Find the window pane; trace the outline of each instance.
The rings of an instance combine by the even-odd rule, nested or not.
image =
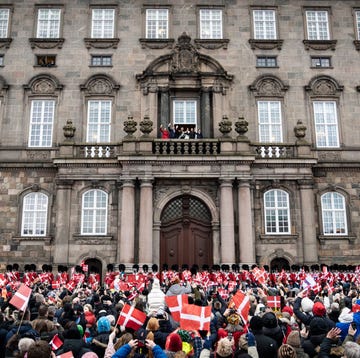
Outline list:
[[[7,38],[8,36],[9,17],[10,12],[9,9],[0,9],[0,38]]]
[[[24,236],[45,236],[46,234],[47,208],[48,210],[48,198],[45,194],[39,193],[32,193],[25,196],[23,200],[23,204],[22,227],[21,234]]]
[[[59,38],[60,30],[60,17],[61,13],[60,9],[39,9],[38,15],[37,38]]]
[[[356,19],[356,24],[357,40],[359,40],[360,38],[360,11],[356,11],[355,13]]]
[[[290,233],[290,228],[289,201],[288,194],[281,190],[270,190],[264,194],[265,220],[265,229],[267,234],[273,233],[282,234],[286,233]]]
[[[88,104],[88,123],[87,138],[87,142],[105,143],[110,141],[111,121],[111,108],[112,102],[108,100],[91,100]]]
[[[146,9],[146,38],[160,39],[164,39],[168,38],[168,9]]]
[[[258,112],[259,134],[259,140],[262,142],[282,142],[282,128],[281,109],[281,105],[279,101],[258,101]]]
[[[347,235],[347,226],[346,213],[345,200],[344,196],[338,193],[330,192],[325,194],[321,196],[322,214],[324,235]]]
[[[200,39],[222,39],[222,10],[210,9],[200,9]]]
[[[92,31],[91,38],[114,38],[114,25],[115,9],[93,9],[92,14]]]
[[[276,31],[276,25],[275,10],[253,10],[254,32],[254,39],[276,39],[277,36]]]
[[[308,38],[310,40],[330,40],[329,28],[328,23],[328,11],[306,11]]]
[[[196,125],[197,121],[197,101],[195,100],[174,100],[173,103],[173,118],[174,124],[192,124]]]

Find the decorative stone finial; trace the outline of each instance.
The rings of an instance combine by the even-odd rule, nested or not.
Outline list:
[[[298,120],[296,125],[294,128],[294,132],[297,139],[296,143],[299,144],[305,144],[308,142],[304,139],[306,135],[306,133],[307,127],[305,126],[301,120]]]
[[[127,134],[126,138],[127,137],[133,137],[133,133],[137,130],[137,123],[130,114],[128,117],[128,120],[124,121],[124,130]]]
[[[232,123],[225,114],[224,116],[223,114],[222,120],[223,121],[219,122],[219,129],[221,133],[222,133],[224,137],[229,137],[229,134],[232,130]]]
[[[245,135],[245,134],[248,130],[248,125],[249,123],[243,118],[245,117],[240,117],[239,116],[238,121],[235,122],[235,131],[239,134],[238,139],[247,138]]]
[[[151,121],[148,115],[145,115],[143,121],[140,122],[140,130],[143,134],[142,137],[148,137],[151,132],[152,132],[153,128],[153,121]]]
[[[64,127],[63,128],[64,138],[65,136],[65,141],[69,141],[68,142],[72,141],[73,138],[76,130],[76,128],[71,120],[67,120],[67,121]]]

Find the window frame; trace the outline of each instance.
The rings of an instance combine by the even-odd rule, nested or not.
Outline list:
[[[90,67],[113,67],[112,56],[113,55],[107,54],[102,55],[96,54],[91,54],[90,63]],[[94,58],[100,58],[101,60],[101,64],[94,64],[93,61]],[[110,64],[103,64],[103,59],[106,58],[110,58]]]
[[[5,65],[5,55],[4,54],[0,54],[0,67],[4,67]]]
[[[264,229],[265,235],[291,235],[291,216],[290,197],[288,192],[283,189],[272,188],[268,190],[266,190],[263,194],[264,220]],[[282,231],[284,232],[279,231],[279,217],[280,219],[279,210],[286,210],[287,226],[287,231]],[[268,231],[268,224],[269,220],[267,219],[269,211],[274,211],[275,219],[275,232]],[[274,201],[276,205],[273,207],[267,206],[267,197],[271,192],[275,193]],[[276,204],[279,202],[279,197],[280,193],[285,195],[286,203],[286,207],[281,207]]]
[[[53,40],[62,38],[63,26],[63,16],[64,10],[62,5],[36,5],[36,9],[35,30],[34,29],[36,39],[47,40]],[[41,37],[39,36],[40,26],[40,11],[43,10],[50,10],[48,11],[55,10],[59,10],[59,18],[58,33],[56,37],[51,37],[47,36],[45,37]]]
[[[36,60],[35,67],[56,67],[56,57],[58,56],[51,54],[46,54],[42,55],[36,55]],[[42,57],[43,57],[46,62],[49,61],[54,60],[52,64],[51,62],[43,65],[39,64],[39,60],[40,61]]]
[[[251,10],[251,21],[252,27],[251,25],[252,35],[252,39],[261,41],[264,40],[270,40],[274,41],[279,39],[279,32],[278,19],[277,8],[273,7],[252,7]],[[264,12],[269,11],[273,12],[274,16],[274,23],[273,30],[275,34],[275,36],[270,38],[266,36],[264,37],[257,37],[256,32],[256,27],[255,12],[256,12],[259,11]],[[264,19],[262,22],[264,28]]]
[[[115,35],[116,33],[117,28],[116,24],[117,14],[117,7],[112,7],[102,6],[104,7],[96,6],[92,6],[90,10],[91,10],[90,31],[90,38],[93,39],[102,39],[106,40],[107,39],[112,39],[116,37]],[[112,36],[94,36],[94,11],[96,11],[97,10],[111,10],[113,11]],[[104,26],[104,24],[105,20],[102,20]]]
[[[205,7],[199,7],[198,10],[198,39],[203,40],[216,40],[214,41],[223,40],[224,38],[224,9],[221,7],[213,7],[209,6],[207,7],[203,6]],[[210,11],[210,15],[211,14],[216,11],[220,11],[221,12],[220,21],[221,19],[220,30],[220,37],[214,37],[212,33],[210,37],[204,37],[202,31],[202,12],[204,12],[205,11]],[[210,27],[212,27],[211,23],[212,24],[214,20],[210,19],[209,21],[210,23]]]
[[[345,236],[349,235],[348,218],[348,209],[345,195],[335,191],[327,191],[320,196],[321,211],[322,229],[322,236],[330,236],[334,237],[339,236]],[[330,212],[332,228],[333,232],[326,231],[325,224],[325,212]],[[336,218],[336,213],[338,213],[341,212],[344,225],[344,232],[337,232],[338,228],[337,226],[339,222]],[[341,198],[342,204],[342,208],[338,209],[334,207],[334,197],[335,195]],[[330,200],[331,208],[327,209],[324,209],[324,197],[329,195],[331,196]]]
[[[54,134],[54,129],[55,121],[57,106],[56,99],[52,98],[31,98],[30,105],[29,125],[28,140],[28,148],[50,148],[53,146]],[[51,126],[51,133],[49,142],[49,145],[43,145],[48,142],[44,140],[43,134],[44,130],[44,126],[48,125],[44,120],[44,107],[46,102],[53,102],[53,108],[52,119],[51,123],[49,122]],[[32,138],[34,135],[33,131],[37,130],[35,129],[36,122],[34,122],[34,106],[35,102],[41,102],[42,106],[40,116],[41,116],[40,123],[37,125],[40,126],[40,136],[39,134],[40,139],[38,144],[32,144]]]
[[[1,32],[0,35],[0,39],[8,39],[10,36],[9,37],[11,25],[11,16],[13,9],[8,5],[0,5],[0,11],[5,10],[7,10],[8,14],[6,28],[5,33],[6,31],[6,36],[1,36]]]
[[[93,144],[109,143],[111,142],[112,130],[112,122],[114,99],[112,98],[97,98],[93,97],[95,98],[88,98],[87,101],[86,124],[86,143]],[[108,140],[106,141],[101,141],[97,139],[95,140],[97,141],[90,141],[90,136],[92,132],[90,130],[90,123],[89,119],[90,119],[91,104],[92,102],[96,102],[103,103],[109,102],[110,103],[109,108],[110,114],[109,112],[108,125]],[[101,129],[103,125],[104,127],[106,123],[101,123],[101,116],[98,116],[96,125],[97,129],[96,133],[98,137],[101,136]],[[99,110],[101,114],[101,108],[97,109]]]
[[[329,149],[340,148],[340,129],[339,124],[340,126],[338,110],[338,102],[334,99],[330,98],[328,99],[313,99],[311,103],[312,107],[312,112],[314,129],[315,137],[315,145],[317,149]],[[335,146],[323,145],[319,145],[318,140],[320,133],[317,129],[318,124],[317,123],[317,118],[315,110],[315,104],[317,103],[322,103],[324,108],[325,103],[333,103],[335,107],[334,114],[335,118],[336,130],[336,135],[337,145]],[[327,123],[324,124],[325,128],[325,134],[327,134],[328,130]],[[326,135],[325,139],[327,144],[329,140],[327,136]],[[324,110],[323,115],[327,114]],[[326,118],[324,121],[326,122]]]
[[[50,200],[48,195],[43,192],[39,191],[32,191],[25,194],[22,198],[21,221],[20,235],[24,237],[46,237],[47,235],[48,227],[49,205]],[[41,195],[44,198],[46,198],[46,209],[44,214],[42,210],[40,213],[42,212],[43,214],[41,218],[43,226],[42,229],[45,231],[42,233],[37,233],[25,234],[24,229],[25,231],[25,218],[29,215],[32,222],[32,229],[36,229],[36,224],[39,219],[39,212],[40,211],[33,208],[32,210],[28,209],[26,214],[26,198],[35,194],[36,198]],[[44,205],[38,203],[39,199],[36,199],[36,205]]]
[[[259,68],[279,68],[277,61],[277,56],[273,55],[257,55],[256,58],[256,67]],[[258,60],[262,58],[263,59],[265,59],[265,62],[268,63],[269,59],[274,59],[275,61],[275,65],[273,66],[262,66],[258,64]]]
[[[325,69],[332,68],[333,68],[331,58],[331,56],[310,56],[311,64],[311,68],[317,68],[315,69],[323,68],[327,68]],[[321,66],[323,65],[318,66],[314,66],[313,63],[313,62],[315,59],[319,59],[321,64],[321,61],[326,59],[327,60],[329,61],[329,66]]]
[[[156,41],[157,40],[166,40],[170,39],[170,9],[167,7],[146,7],[145,10],[145,22],[144,27],[145,25],[145,31],[144,36],[146,40]],[[166,36],[164,37],[151,37],[149,36],[148,17],[148,12],[153,11],[159,12],[160,11],[165,11],[165,9],[167,13],[166,26]],[[155,19],[156,25],[156,32],[159,32],[158,23],[161,20]]]
[[[284,131],[283,108],[283,101],[279,99],[273,99],[257,98],[256,100],[257,122],[257,126],[258,130],[257,133],[259,141],[258,142],[271,144],[272,143],[283,143],[284,139]],[[267,114],[269,118],[269,113],[271,113],[271,111],[269,111],[269,105],[272,103],[278,103],[279,105],[280,125],[280,141],[265,141],[261,139],[262,137],[261,125],[260,120],[260,109],[259,105],[261,102],[269,104],[267,105],[268,109]],[[269,129],[268,136],[271,138],[273,125],[272,118],[270,118],[267,125]],[[266,124],[265,122],[264,125]]]
[[[97,188],[95,189],[90,189],[83,192],[81,196],[81,218],[80,231],[80,235],[85,236],[105,236],[108,234],[108,230],[109,218],[108,219],[109,211],[108,207],[109,203],[109,195],[106,191],[102,189]],[[85,228],[85,196],[93,192],[95,197],[94,201],[91,208],[87,210],[92,212],[93,221],[92,219],[93,226],[92,224],[92,230],[88,232],[84,230]],[[99,207],[95,205],[98,198],[97,197],[100,193],[105,195],[105,203],[104,207]],[[105,225],[102,225],[103,231],[96,231],[96,219],[100,217],[105,219]],[[103,214],[100,212],[105,211]]]
[[[199,127],[199,123],[200,117],[199,119],[200,110],[199,112],[200,106],[200,98],[195,96],[191,96],[187,97],[182,96],[180,97],[172,97],[171,100],[171,121],[170,121],[174,126],[177,125],[183,126],[194,127],[194,128]],[[178,122],[175,120],[176,116],[175,114],[176,108],[175,103],[178,102],[195,102],[195,123]],[[184,109],[186,113],[186,108],[184,108]]]

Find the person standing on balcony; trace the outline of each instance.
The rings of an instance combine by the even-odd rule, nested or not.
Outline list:
[[[162,123],[160,126],[161,138],[164,139],[170,139],[170,133],[168,129],[163,127]]]
[[[195,138],[198,139],[202,139],[203,137],[202,133],[200,128],[198,128],[195,133]]]
[[[168,125],[169,135],[170,133],[170,139],[175,139],[176,137],[176,132],[174,128],[170,122]]]

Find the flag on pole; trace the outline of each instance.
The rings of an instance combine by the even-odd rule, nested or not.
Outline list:
[[[175,321],[180,322],[180,315],[181,309],[183,305],[188,303],[188,296],[186,295],[176,295],[174,296],[165,296],[165,301]]]
[[[118,319],[117,324],[118,325],[130,328],[137,330],[142,326],[146,319],[146,313],[143,312],[128,304],[125,304],[120,314]]]
[[[235,309],[242,319],[244,323],[248,323],[248,317],[250,308],[250,304],[249,297],[242,292],[241,291],[237,291],[236,293],[231,299],[229,303],[229,308],[233,307]]]
[[[281,308],[281,297],[279,296],[267,296],[267,306],[273,309],[274,310],[280,310]]]
[[[19,310],[24,312],[26,310],[32,291],[33,290],[24,284],[22,284],[19,288],[18,290],[11,299],[9,303],[11,304]]]
[[[56,351],[57,350],[63,345],[63,343],[61,339],[59,337],[57,333],[50,342],[50,344],[52,348],[52,350]]]
[[[192,330],[205,330],[210,331],[211,310],[211,306],[199,306],[191,304],[183,304],[180,314],[180,327],[185,330],[191,331]]]
[[[308,274],[305,278],[302,284],[302,288],[305,289],[306,289],[316,286],[316,282],[312,275]]]

